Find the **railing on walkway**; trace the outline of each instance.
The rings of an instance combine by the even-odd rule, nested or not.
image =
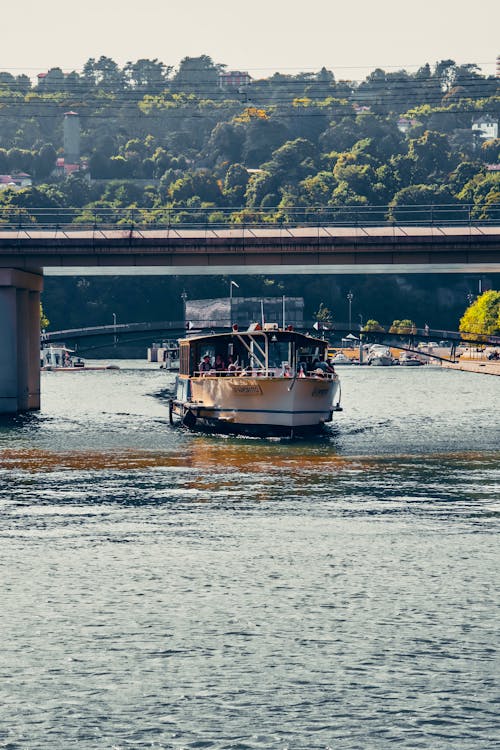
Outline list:
[[[350,334],[356,337],[362,336],[363,341],[386,339],[412,340],[433,343],[445,342],[457,344],[461,342],[496,345],[500,345],[500,336],[427,328],[405,328],[393,329],[391,325],[382,326],[377,330],[367,330],[359,325],[353,326],[346,322],[323,323],[315,320],[306,320],[300,325],[295,326],[296,330],[309,331],[312,335],[331,340]],[[159,336],[162,333],[173,333],[183,336],[190,333],[196,335],[201,333],[206,334],[226,331],[231,327],[229,320],[221,319],[217,320],[189,320],[190,329],[183,321],[167,321],[123,324],[99,326],[44,332],[40,336],[43,343],[49,343],[66,339],[71,340],[94,336],[109,335],[116,336],[148,331]],[[356,346],[356,339],[351,339],[352,344]],[[240,329],[245,330],[244,324]]]
[[[477,226],[500,225],[500,203],[491,204],[486,207],[478,206],[468,203],[400,205],[359,205],[299,207],[274,207],[251,209],[243,207],[175,208],[88,208],[65,207],[57,208],[1,206],[0,211],[0,230],[17,230],[22,231],[40,229],[65,231],[70,229],[91,230],[121,229],[131,231],[178,229],[217,230],[230,228],[234,229],[312,227],[348,227],[419,226],[431,227],[448,226],[472,227]]]

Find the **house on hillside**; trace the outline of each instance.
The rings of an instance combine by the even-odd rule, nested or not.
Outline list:
[[[25,173],[17,173],[12,175],[0,175],[0,190],[5,190],[9,188],[15,190],[19,190],[25,187],[28,187],[32,185],[32,180],[31,176]]]
[[[219,87],[223,90],[237,91],[238,90],[247,87],[250,83],[251,77],[248,72],[236,71],[227,71],[219,74]]]
[[[498,138],[498,119],[488,114],[484,114],[475,119],[472,124],[472,130],[479,132],[481,139],[489,140]]]
[[[53,173],[53,176],[62,179],[76,172],[81,170],[80,164],[67,163],[63,157],[57,158]]]
[[[419,121],[413,118],[400,117],[397,122],[398,129],[401,133],[405,134],[414,126],[419,124]]]

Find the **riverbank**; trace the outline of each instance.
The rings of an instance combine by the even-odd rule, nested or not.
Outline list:
[[[442,362],[442,366],[451,369],[467,372],[500,376],[500,360],[461,360],[456,363],[452,363]]]

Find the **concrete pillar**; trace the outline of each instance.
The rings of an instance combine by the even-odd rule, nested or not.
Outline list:
[[[29,358],[29,319],[28,304],[29,294],[28,290],[22,289],[16,289],[17,326],[17,387],[18,411],[28,411],[28,397],[29,391],[28,380]]]
[[[40,291],[30,291],[28,304],[29,316],[28,374],[28,410],[35,410],[40,409]]]
[[[14,413],[18,411],[18,394],[17,373],[18,369],[17,352],[17,293],[15,287],[0,287],[0,413]]]
[[[40,324],[39,299],[43,281],[42,276],[15,269],[0,269],[0,413],[12,413],[40,408]]]

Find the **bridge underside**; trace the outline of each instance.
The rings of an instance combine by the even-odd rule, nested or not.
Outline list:
[[[180,265],[149,265],[77,266],[44,267],[44,275],[51,276],[155,276],[161,275],[178,276],[228,275],[237,273],[239,275],[253,275],[265,273],[271,275],[299,274],[303,275],[322,274],[326,275],[385,274],[420,274],[431,273],[435,274],[466,273],[500,273],[500,262],[442,263],[425,263],[355,264],[297,264],[285,264],[269,265],[261,263],[257,265],[242,265],[230,264],[194,266]]]
[[[185,229],[153,230],[112,230],[0,231],[0,267],[22,268],[28,270],[43,268],[45,273],[54,275],[165,274],[175,275],[254,274],[263,272],[279,274],[427,273],[500,272],[500,230],[495,226],[413,227],[343,227],[247,228],[191,230]]]

